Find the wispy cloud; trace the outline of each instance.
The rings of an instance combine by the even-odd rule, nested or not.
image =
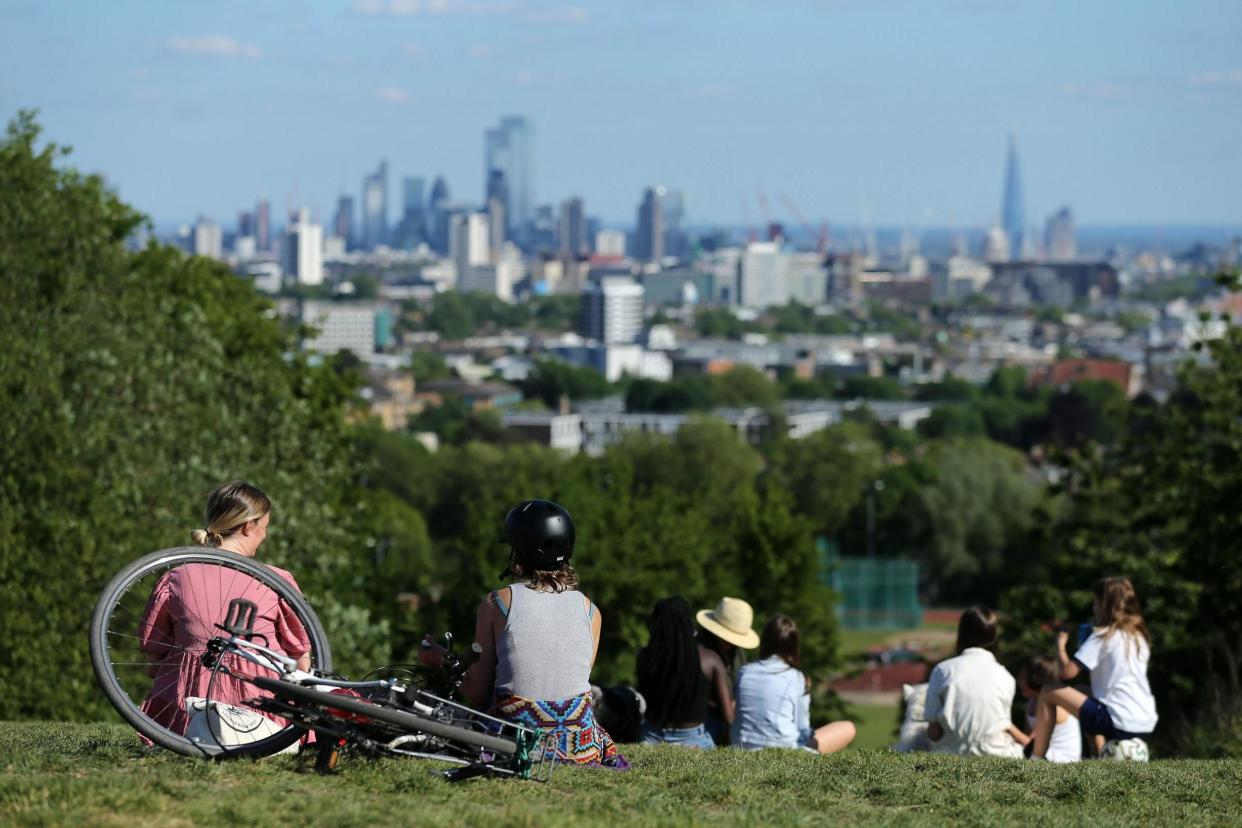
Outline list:
[[[1193,74],[1187,78],[1188,85],[1196,88],[1219,89],[1233,89],[1242,90],[1242,68],[1222,71],[1210,71]]]
[[[175,36],[168,39],[165,44],[168,50],[179,55],[197,57],[242,58],[254,60],[260,58],[262,53],[258,47],[251,44],[243,43],[232,37],[224,35],[200,35],[196,36]]]
[[[492,47],[485,45],[477,45],[470,47],[469,52],[470,56],[479,59],[489,58],[493,53]]]
[[[350,8],[354,14],[370,17],[455,16],[462,17],[495,17],[515,19],[541,25],[578,25],[588,22],[590,18],[587,10],[578,6],[533,6],[523,2],[479,2],[475,0],[353,0]]]
[[[401,105],[408,104],[411,98],[409,91],[403,88],[393,85],[379,87],[375,92],[376,99],[390,104]]]

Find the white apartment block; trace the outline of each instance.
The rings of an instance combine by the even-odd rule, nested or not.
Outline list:
[[[310,220],[309,210],[303,208],[298,211],[295,219],[286,231],[284,253],[286,274],[302,285],[321,285],[324,277],[323,260],[323,228]]]
[[[584,336],[605,345],[634,343],[639,337],[643,327],[643,302],[645,291],[643,286],[632,279],[624,277],[609,277],[588,284],[583,291],[581,299],[581,331]]]
[[[619,230],[611,229],[602,229],[596,232],[595,241],[595,253],[600,256],[611,257],[624,257],[626,252],[626,240],[625,233]]]
[[[374,306],[354,305],[306,300],[302,302],[301,315],[303,323],[316,329],[318,333],[304,341],[303,346],[309,350],[314,350],[324,354],[334,354],[340,351],[350,351],[360,358],[364,358],[375,353],[376,312]]]
[[[742,306],[753,308],[762,308],[785,305],[789,298],[787,279],[787,257],[776,242],[755,242],[747,245],[738,265],[739,301]]]
[[[223,259],[223,235],[221,227],[212,220],[200,217],[196,222],[193,229],[193,253],[197,256],[203,256],[219,260]]]

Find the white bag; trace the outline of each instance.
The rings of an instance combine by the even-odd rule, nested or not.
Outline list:
[[[213,747],[231,747],[248,744],[276,735],[283,729],[279,724],[254,710],[192,696],[185,699],[185,708],[191,719],[184,736],[192,742]],[[299,745],[296,741],[279,753],[296,753]]]

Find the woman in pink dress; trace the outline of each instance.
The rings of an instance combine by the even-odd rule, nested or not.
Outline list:
[[[298,660],[300,669],[310,669],[310,639],[295,613],[269,588],[241,572],[212,564],[185,564],[163,575],[154,587],[138,629],[139,646],[152,662],[149,672],[155,681],[142,706],[143,712],[173,732],[184,734],[191,717],[185,708],[186,697],[209,697],[214,701],[235,704],[264,694],[248,682],[220,672],[215,675],[200,661],[208,640],[223,633],[214,625],[224,621],[231,601],[243,597],[258,607],[254,624],[257,641]],[[191,532],[196,544],[228,550],[252,558],[265,538],[270,518],[271,502],[261,490],[247,482],[235,481],[218,487],[208,499],[205,528]],[[268,671],[241,659],[225,657],[230,672],[246,675],[264,674]],[[269,567],[297,590],[295,579],[284,569]]]

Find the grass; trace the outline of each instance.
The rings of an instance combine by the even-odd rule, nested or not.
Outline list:
[[[1038,825],[1240,823],[1236,792],[1242,784],[1242,761],[1158,761],[1147,765],[1095,762],[1066,766],[1010,760],[980,760],[862,751],[826,758],[793,751],[695,753],[678,748],[625,746],[634,766],[630,772],[559,768],[549,784],[484,779],[451,786],[434,777],[431,764],[413,759],[372,761],[349,757],[333,777],[316,776],[296,757],[216,764],[164,754],[145,755],[124,726],[0,722],[0,825],[253,826],[513,825],[628,824],[644,825],[737,824],[807,825],[827,822],[895,825],[944,823]]]
[[[848,711],[857,728],[857,736],[848,750],[880,750],[886,748],[896,740],[895,730],[897,723],[898,707],[890,704],[869,704],[853,703],[848,705]]]

